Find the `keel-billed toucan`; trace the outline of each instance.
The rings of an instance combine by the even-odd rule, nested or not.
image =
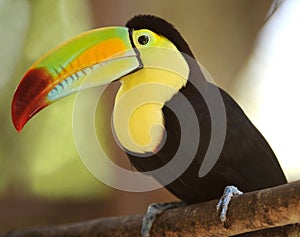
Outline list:
[[[116,97],[113,115],[113,129],[119,144],[123,147],[135,168],[142,172],[155,170],[170,162],[183,142],[187,144],[196,141],[192,137],[194,131],[190,131],[191,139],[185,136],[183,141],[182,133],[183,129],[181,122],[182,117],[187,124],[196,124],[195,130],[200,131],[195,153],[183,148],[180,159],[191,159],[190,165],[174,180],[166,185],[167,189],[186,203],[194,203],[221,197],[226,186],[233,185],[244,192],[261,189],[286,183],[286,179],[274,154],[267,142],[247,117],[237,103],[223,90],[206,80],[199,65],[193,61],[194,57],[188,45],[177,30],[165,20],[150,15],[139,15],[128,21],[125,27],[109,27],[86,32],[70,40],[47,53],[30,67],[19,84],[12,102],[12,121],[19,132],[28,120],[43,108],[59,99],[77,91],[81,86],[86,87],[106,84],[116,80],[122,81]],[[204,177],[198,174],[210,145],[215,139],[212,134],[212,127],[218,128],[218,125],[226,124],[223,147],[216,155],[216,162]],[[225,119],[216,117],[212,123],[213,112],[210,107],[214,105],[214,97],[208,99],[215,90],[219,93],[225,113]],[[189,113],[181,114],[180,120],[177,113],[184,110],[172,111],[172,106],[179,104],[186,99],[193,109],[195,116]],[[83,80],[91,73],[97,74],[93,79],[82,84]],[[163,178],[153,173],[154,178],[163,183]],[[168,173],[176,172],[176,168],[169,166]],[[161,68],[165,66],[169,69]]]

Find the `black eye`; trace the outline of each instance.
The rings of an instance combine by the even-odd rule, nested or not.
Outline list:
[[[146,45],[149,41],[150,39],[148,35],[142,35],[138,37],[138,40],[139,44],[144,45]]]

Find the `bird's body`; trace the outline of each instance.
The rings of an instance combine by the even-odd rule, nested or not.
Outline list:
[[[193,203],[220,198],[226,186],[231,185],[238,187],[241,191],[246,192],[262,189],[286,183],[285,177],[273,151],[260,133],[250,121],[236,102],[224,91],[220,89],[226,110],[227,122],[226,136],[223,148],[217,163],[207,175],[201,178],[197,175],[208,147],[211,137],[211,122],[208,109],[203,98],[195,88],[195,87],[189,84],[181,91],[192,104],[197,114],[201,133],[199,147],[196,155],[188,169],[178,178],[166,186],[167,189],[180,199],[187,203]],[[145,172],[157,169],[168,163],[174,156],[180,142],[180,126],[178,121],[174,114],[170,111],[166,105],[163,109],[166,130],[168,137],[164,146],[158,153],[151,156],[142,158],[129,153],[128,156],[133,165],[141,172]],[[208,89],[216,86],[208,83]],[[185,119],[189,119],[188,113]]]
[[[150,29],[159,34],[163,35],[172,41],[179,51],[182,52],[185,59],[189,66],[189,77],[186,85],[166,103],[162,110],[163,111],[165,132],[167,138],[164,145],[161,150],[151,156],[145,157],[136,156],[131,152],[128,153],[129,158],[132,163],[139,171],[143,172],[155,170],[167,164],[174,156],[179,146],[181,137],[181,128],[177,116],[169,108],[169,104],[175,101],[179,107],[185,103],[179,94],[182,94],[192,105],[196,115],[200,130],[200,139],[197,152],[195,156],[187,152],[182,159],[190,159],[191,155],[193,160],[186,171],[175,180],[165,187],[180,199],[188,203],[192,203],[219,198],[222,194],[225,187],[229,185],[234,185],[242,191],[247,192],[274,186],[286,183],[286,179],[277,160],[275,155],[267,142],[261,134],[251,122],[236,102],[225,91],[210,83],[206,80],[198,64],[194,62],[194,56],[188,45],[178,32],[168,23],[163,20],[151,16],[145,17],[138,16],[127,22],[127,27],[135,29]],[[204,97],[209,96],[214,94],[216,89],[219,90],[222,97],[226,113],[226,134],[223,148],[216,163],[210,172],[203,177],[198,177],[199,170],[208,148],[211,138],[211,121],[210,112]],[[193,123],[191,114],[185,114],[184,117],[187,123]],[[155,173],[153,177],[160,181],[160,177],[155,177]],[[225,121],[216,121],[220,124]],[[171,167],[169,172],[172,172]]]

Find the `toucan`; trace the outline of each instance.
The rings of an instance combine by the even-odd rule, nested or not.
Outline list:
[[[222,89],[206,79],[203,69],[197,62],[188,44],[174,26],[163,19],[150,15],[137,15],[128,21],[125,27],[106,27],[85,32],[51,50],[35,62],[26,72],[16,90],[11,104],[12,122],[19,132],[29,119],[45,107],[66,96],[86,88],[103,85],[119,80],[121,84],[115,99],[112,121],[113,132],[117,141],[126,153],[130,161],[137,170],[151,175],[160,182],[172,193],[187,204],[205,201],[223,197],[217,207],[221,207],[221,219],[226,220],[222,208],[226,209],[224,203],[231,194],[239,194],[283,184],[287,181],[276,157],[266,140],[231,96]],[[152,213],[154,209],[162,210],[175,205],[155,205],[148,209]],[[144,237],[148,235],[152,224],[143,223],[149,230],[143,230]],[[156,172],[164,166],[164,173]],[[145,223],[151,219],[151,214],[145,219]],[[175,156],[178,161],[172,163]]]

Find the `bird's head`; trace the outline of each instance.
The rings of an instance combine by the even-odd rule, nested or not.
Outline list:
[[[128,21],[125,27],[110,27],[97,29],[83,33],[51,50],[35,62],[24,75],[15,93],[12,103],[12,118],[15,128],[20,132],[29,119],[45,107],[54,102],[81,89],[107,84],[115,80],[121,80],[122,85],[116,98],[114,116],[114,122],[117,135],[123,145],[133,151],[146,151],[153,150],[157,144],[151,144],[153,139],[147,130],[157,124],[163,127],[163,116],[160,111],[163,105],[186,84],[189,74],[189,67],[186,57],[193,57],[192,53],[184,40],[175,28],[163,19],[147,15],[139,15]],[[120,124],[124,121],[124,115],[130,105],[137,111],[126,118],[129,128]],[[158,128],[156,139],[161,139],[162,129]],[[145,119],[140,118],[147,116],[147,110],[153,118]],[[125,145],[129,135],[134,141]],[[133,99],[128,95],[133,94]],[[140,137],[139,133],[145,134]],[[145,132],[141,132],[144,128]],[[126,134],[128,130],[130,134]]]

